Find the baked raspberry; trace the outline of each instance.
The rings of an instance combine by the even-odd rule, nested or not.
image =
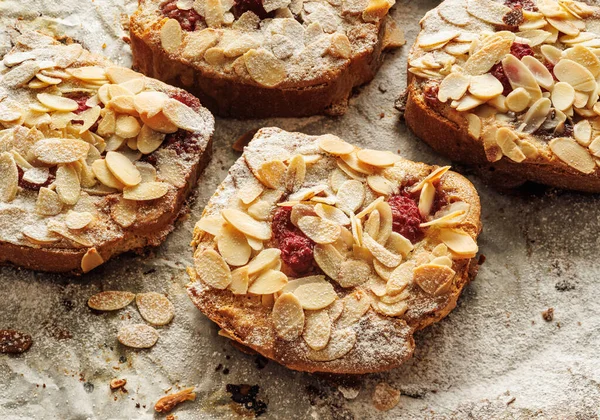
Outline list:
[[[440,102],[438,98],[439,86],[438,84],[429,84],[425,86],[424,91],[424,97],[426,102],[431,105],[436,105]]]
[[[84,111],[90,108],[90,107],[86,105],[87,100],[90,98],[89,96],[81,93],[71,93],[73,94],[65,95],[65,96],[77,102],[78,106],[77,110],[73,111],[75,114],[79,114]]]
[[[402,193],[391,197],[388,201],[392,211],[393,223],[393,230],[408,239],[414,244],[423,238],[423,231],[420,227],[422,221],[416,201],[407,194],[409,193]]]
[[[314,243],[295,226],[291,221],[291,207],[280,207],[274,214],[272,222],[272,231],[282,253],[281,257],[285,264],[298,274],[304,273],[310,270],[313,265],[313,253]]]
[[[533,50],[529,45],[520,43],[514,42],[511,47],[511,54],[518,58],[520,61],[523,57],[528,56],[534,56],[534,52]]]
[[[182,10],[177,8],[177,0],[170,0],[163,4],[161,8],[161,13],[165,16],[177,20],[180,24],[181,28],[186,31],[194,31],[202,28],[198,28],[198,24],[203,22],[204,18],[193,9],[187,10]]]
[[[240,16],[247,11],[252,11],[262,20],[273,17],[274,13],[268,13],[264,8],[262,0],[235,0],[235,3],[232,9],[232,11],[236,19]]]
[[[505,0],[504,2],[506,6],[513,8],[521,8],[528,11],[536,11],[538,10],[535,4],[532,0]]]

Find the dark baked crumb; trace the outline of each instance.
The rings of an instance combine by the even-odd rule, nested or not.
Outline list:
[[[546,322],[550,322],[553,321],[554,317],[554,310],[552,307],[542,312],[542,316],[543,318]]]
[[[506,14],[503,18],[503,22],[508,26],[512,28],[516,28],[523,23],[524,19],[522,8],[521,6],[517,6],[510,12]]]
[[[26,351],[30,348],[32,343],[32,339],[30,335],[14,330],[0,330],[0,353],[10,353],[14,354],[18,353],[22,353]]]
[[[255,416],[258,417],[266,412],[267,408],[267,403],[257,398],[261,388],[257,385],[239,384],[240,385],[232,384],[226,384],[226,391],[231,394],[231,399],[235,402],[242,405],[246,409],[254,413]]]

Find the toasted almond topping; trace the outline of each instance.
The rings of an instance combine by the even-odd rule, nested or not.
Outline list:
[[[278,59],[270,52],[262,48],[260,49],[252,49],[246,52],[243,57],[248,72],[254,81],[263,86],[270,87],[276,86],[285,80],[287,73],[284,63]]]
[[[111,188],[121,190],[125,187],[111,172],[106,164],[106,159],[98,159],[93,162],[92,166],[92,170],[97,179],[105,185]]]
[[[320,217],[310,216],[306,216],[299,219],[298,226],[303,233],[316,243],[321,244],[328,244],[336,241],[340,234],[340,226],[335,222]]]
[[[329,342],[325,348],[321,350],[309,350],[307,356],[310,360],[317,361],[329,361],[339,359],[343,357],[352,350],[356,342],[356,333],[350,329],[339,329],[332,332]]]
[[[161,112],[163,107],[169,96],[162,92],[154,91],[148,91],[146,92],[141,92],[134,97],[134,106],[137,112],[144,115],[149,118],[153,117]]]
[[[123,197],[128,200],[139,201],[145,201],[154,200],[162,197],[167,194],[170,188],[169,184],[162,182],[145,182],[132,187],[124,187],[123,192]]]
[[[306,216],[310,215],[315,213],[322,218],[328,220],[337,224],[341,226],[346,226],[350,224],[350,220],[346,214],[337,208],[323,203],[319,203],[314,206],[314,213],[312,212],[312,208],[310,209],[306,209],[307,213]]]
[[[500,3],[490,0],[467,0],[467,10],[469,14],[485,22],[496,25],[505,25],[503,20],[504,16],[511,12],[512,9]]]
[[[180,391],[173,394],[166,395],[158,400],[154,407],[155,411],[162,413],[166,413],[172,410],[177,405],[183,402],[188,401],[194,401],[196,398],[196,393],[192,391],[194,391],[194,387],[188,387],[190,388],[185,388]]]
[[[228,264],[232,266],[241,266],[247,264],[249,260],[252,251],[244,234],[227,223],[223,224],[217,237],[218,250],[221,255]]]
[[[575,101],[575,91],[573,87],[569,84],[564,82],[560,82],[555,85],[551,95],[552,103],[556,109],[564,112],[568,110],[572,106]]]
[[[410,240],[406,238],[400,234],[392,231],[389,236],[389,239],[385,243],[385,247],[394,253],[406,257],[414,248]]]
[[[401,317],[408,309],[408,303],[404,300],[400,300],[394,303],[384,303],[383,301],[374,299],[371,303],[372,306],[375,311],[383,315],[390,317]]]
[[[435,49],[440,48],[447,43],[458,36],[459,36],[459,31],[448,30],[446,31],[438,31],[431,33],[424,33],[420,34],[417,40],[418,45],[422,48],[427,51]]]
[[[543,88],[547,90],[551,90],[554,84],[554,78],[553,76],[545,65],[541,63],[538,59],[532,56],[524,56],[521,61],[527,67],[539,85]]]
[[[94,310],[105,311],[112,311],[121,309],[129,305],[135,297],[134,293],[123,291],[104,291],[90,297],[88,301],[88,306]]]
[[[586,92],[595,91],[597,84],[593,75],[590,71],[580,64],[568,59],[563,59],[558,62],[554,68],[554,74],[559,81],[568,83],[576,90]]]
[[[140,114],[140,117],[143,123],[150,127],[152,129],[159,132],[168,134],[178,132],[178,127],[169,120],[161,111],[159,113],[151,117],[144,114]]]
[[[513,89],[521,87],[528,91],[533,101],[536,101],[542,97],[542,93],[538,84],[534,76],[527,66],[512,54],[508,54],[502,61],[502,65],[505,73]]]
[[[352,214],[358,210],[363,204],[365,197],[365,189],[363,183],[355,180],[347,180],[339,188],[337,194],[337,202],[336,206],[347,213]]]
[[[92,213],[86,211],[84,212],[78,212],[70,210],[67,214],[65,218],[65,223],[68,228],[75,230],[82,229],[89,225],[95,219]]]
[[[137,79],[145,77],[140,73],[134,71],[124,67],[115,66],[111,67],[106,67],[106,76],[112,83],[117,84],[125,83],[132,80]]]
[[[170,98],[165,101],[162,110],[163,114],[176,126],[187,131],[194,132],[201,131],[206,124],[200,115],[190,107],[179,101],[171,98]]]
[[[382,195],[387,196],[394,194],[396,190],[394,184],[385,178],[379,175],[371,175],[367,177],[367,183],[371,189],[377,193]]]
[[[394,296],[404,291],[407,286],[412,283],[414,275],[413,272],[415,265],[414,261],[407,261],[396,268],[391,274],[386,287],[386,294]]]
[[[343,256],[340,253],[333,245],[329,244],[322,245],[317,243],[314,248],[314,258],[316,263],[323,272],[332,279],[337,281],[339,271],[344,260]]]
[[[281,251],[276,248],[269,248],[263,250],[247,265],[248,271],[248,275],[251,276],[264,270],[269,269],[273,267],[280,262]]]
[[[231,272],[232,280],[229,287],[233,294],[239,295],[243,295],[247,294],[248,288],[250,281],[248,274],[248,269],[245,265],[245,267],[241,267]]]
[[[320,310],[318,311],[306,311],[303,337],[308,346],[314,350],[321,350],[325,348],[329,341],[331,334],[332,321],[327,310]]]
[[[337,32],[331,36],[331,42],[327,50],[328,53],[335,57],[346,59],[350,58],[352,54],[352,46],[348,37],[344,34]],[[387,0],[378,0],[380,1],[387,4]]]
[[[569,138],[556,138],[551,140],[549,144],[551,150],[557,157],[571,167],[582,173],[589,174],[593,173],[596,169],[595,162],[587,150],[576,142]]]
[[[136,294],[136,304],[143,319],[153,325],[163,326],[169,324],[175,315],[174,307],[167,297],[162,294],[154,292],[147,293]]]
[[[327,308],[326,309],[328,312],[330,319],[332,323],[336,321],[341,315],[344,309],[344,300],[342,299],[337,299]]]
[[[434,296],[438,296],[448,292],[453,278],[456,272],[446,265],[439,265],[431,263],[432,264],[426,264],[419,266],[414,269],[414,280],[427,294]]]
[[[371,269],[369,265],[362,261],[356,260],[346,260],[341,264],[337,280],[338,284],[345,288],[359,286],[369,279],[371,275]]]
[[[121,198],[118,202],[111,207],[111,216],[114,221],[123,228],[127,228],[135,223],[137,216],[137,205],[135,201],[132,201]]]
[[[400,156],[388,151],[383,151],[368,149],[362,149],[357,152],[357,157],[362,163],[376,167],[386,167],[391,166],[400,160],[401,160]]]
[[[333,301],[337,299],[337,295],[330,283],[326,282],[313,282],[301,285],[294,290],[293,292],[299,300],[304,309],[313,310],[322,309],[330,305]]]
[[[63,203],[70,205],[76,204],[79,199],[80,193],[81,192],[79,176],[76,169],[70,165],[62,165],[57,168],[55,182],[54,182],[58,196]]]
[[[470,235],[462,231],[453,229],[441,229],[439,233],[439,239],[454,253],[464,258],[472,258],[478,252],[478,246]]]
[[[0,201],[5,202],[10,202],[16,197],[18,190],[19,173],[17,165],[13,156],[10,152],[2,152],[0,155],[0,179],[3,179],[0,183]]]
[[[380,214],[378,210],[374,210],[374,211],[370,213],[364,225],[364,232],[368,233],[372,237],[376,238],[379,232],[380,226],[380,218],[381,220]]]
[[[489,72],[494,65],[499,62],[510,53],[510,50],[513,40],[509,38],[501,38],[487,44],[469,57],[463,66],[466,73],[472,75],[480,75]]]
[[[181,27],[179,23],[176,19],[167,19],[161,28],[160,32],[160,36],[161,44],[164,49],[167,53],[174,53],[178,49],[182,42],[182,38],[183,36]]]
[[[444,103],[448,101],[448,99],[457,100],[461,99],[468,90],[470,82],[470,78],[462,73],[452,72],[446,76],[439,86],[438,99]]]
[[[319,137],[319,147],[325,152],[335,156],[347,155],[354,151],[354,146],[342,140],[338,137],[330,134],[326,134]]]
[[[346,155],[340,156],[340,159],[351,169],[356,172],[360,174],[370,175],[378,169],[373,166],[364,163],[358,159],[357,151],[356,150],[351,153]],[[362,177],[360,181],[363,181]]]
[[[60,236],[48,231],[46,225],[42,224],[40,225],[31,225],[23,227],[21,233],[30,241],[36,244],[41,245],[49,245],[57,242],[60,240]]]
[[[55,165],[69,163],[85,158],[87,156],[90,145],[84,141],[76,139],[45,138],[38,141],[31,149],[31,153],[42,162],[52,165]]]
[[[263,222],[259,222],[240,210],[230,208],[222,210],[222,216],[232,225],[238,230],[247,235],[262,240],[267,240],[271,238],[271,230],[269,225]]]
[[[386,383],[382,382],[376,385],[372,398],[373,405],[377,410],[382,411],[388,411],[392,409],[397,406],[400,400],[401,392],[392,387]]]
[[[369,0],[369,1],[366,7],[363,11],[362,15],[364,22],[375,22],[385,17],[388,11],[393,4],[387,0]]]
[[[506,107],[511,111],[518,113],[524,111],[528,106],[531,101],[531,96],[527,90],[521,87],[513,90],[506,98]]]
[[[285,181],[285,177],[287,169],[286,165],[280,160],[271,160],[273,161],[264,162],[258,169],[257,174],[260,181],[269,188],[276,189],[282,186]]]
[[[40,188],[36,202],[36,213],[42,215],[47,216],[51,216],[59,214],[62,210],[63,204],[59,198],[57,193],[45,187]]]
[[[525,125],[522,129],[523,132],[531,134],[538,130],[541,125],[543,124],[546,119],[551,108],[551,103],[550,99],[546,98],[540,98],[531,106],[523,118],[523,122]]]
[[[248,288],[248,292],[255,294],[262,295],[275,293],[281,290],[287,283],[287,276],[279,270],[268,269],[257,277]]]
[[[592,128],[591,123],[585,119],[580,121],[574,125],[574,137],[580,145],[587,147],[590,144],[592,136]]]
[[[211,287],[222,290],[228,287],[232,280],[231,272],[229,267],[221,255],[212,249],[197,249],[194,255],[194,262],[196,271],[200,279]]]
[[[304,159],[302,155],[296,155],[289,161],[289,165],[286,171],[285,178],[285,184],[286,188],[289,192],[293,192],[297,191],[301,187],[304,182],[306,174],[306,164]]]
[[[62,111],[73,111],[78,109],[78,105],[76,101],[68,98],[50,94],[44,93],[37,94],[37,99],[45,106],[53,110]]]
[[[469,88],[469,91],[471,94],[479,99],[488,100],[492,99],[502,94],[504,88],[498,79],[492,75],[488,73],[489,74],[480,75],[471,77]]]
[[[164,140],[166,135],[153,130],[151,128],[144,124],[141,129],[137,137],[137,146],[138,150],[144,154],[149,154],[155,151],[161,145]]]
[[[371,305],[371,300],[367,294],[359,289],[353,292],[342,299],[344,303],[343,311],[337,322],[337,327],[341,329],[349,327],[358,322],[369,309]]]
[[[122,344],[128,347],[140,349],[150,348],[155,345],[159,337],[158,332],[153,327],[143,324],[135,324],[131,325],[127,325],[120,328],[117,335],[118,341]]]
[[[365,247],[367,247],[376,259],[386,266],[392,268],[398,266],[402,261],[402,256],[400,255],[394,254],[387,249],[372,238],[368,233],[364,232],[362,240]]]
[[[303,333],[305,318],[303,309],[297,297],[291,293],[283,293],[274,303],[272,314],[271,314],[276,334],[285,341],[294,341]]]
[[[452,167],[449,166],[442,167],[438,167],[412,188],[411,192],[415,192],[419,191],[423,188],[425,184],[429,183],[433,184],[442,178],[445,173]]]
[[[105,80],[106,76],[106,72],[105,68],[96,66],[89,66],[85,67],[73,68],[66,69],[67,73],[78,79],[86,81],[98,81]]]
[[[111,172],[120,182],[129,187],[138,185],[141,181],[141,175],[139,171],[127,157],[119,152],[109,151],[106,155],[105,161],[108,168]]]

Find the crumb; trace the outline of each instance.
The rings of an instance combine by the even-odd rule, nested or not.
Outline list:
[[[513,403],[516,399],[516,397],[513,397],[505,404],[509,405]]]
[[[121,388],[125,386],[127,382],[126,379],[120,379],[114,378],[116,379],[111,380],[110,384],[110,388],[111,390],[115,390],[119,388]]]
[[[174,420],[177,418],[174,415],[170,414],[166,417],[166,420]]]
[[[554,309],[552,308],[548,308],[547,310],[542,312],[542,316],[545,321],[550,322],[554,319]]]
[[[193,401],[196,399],[196,393],[192,391],[194,391],[194,387],[190,387],[182,390],[176,393],[167,395],[159,399],[155,405],[154,410],[160,413],[166,413],[172,410],[177,405],[188,400]]]

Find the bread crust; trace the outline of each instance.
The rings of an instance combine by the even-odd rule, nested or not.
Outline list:
[[[322,114],[334,116],[343,115],[348,107],[348,100],[354,88],[372,80],[383,61],[384,39],[386,24],[386,16],[374,23],[377,41],[367,50],[356,53],[342,65],[308,81],[287,81],[273,88],[262,86],[257,83],[236,76],[233,70],[227,77],[222,73],[196,65],[177,53],[167,53],[161,45],[157,35],[160,29],[159,25],[148,25],[141,10],[146,2],[142,1],[139,9],[131,16],[130,33],[134,67],[148,76],[185,89],[199,98],[205,106],[215,114],[224,117],[251,118],[284,117],[300,117]]]
[[[474,276],[476,263],[474,259],[462,259],[454,262],[456,274],[450,292],[437,297],[427,295],[414,283],[409,292],[415,296],[406,313],[400,318],[385,317],[370,309],[355,326],[357,333],[357,341],[354,349],[340,359],[324,362],[310,360],[306,355],[306,345],[302,338],[289,342],[280,339],[275,332],[270,315],[271,309],[262,305],[260,296],[234,295],[228,290],[217,290],[202,283],[194,268],[188,269],[191,279],[188,289],[188,294],[195,305],[222,329],[229,338],[291,369],[302,371],[356,374],[385,371],[399,366],[412,356],[415,345],[413,337],[414,332],[442,319],[455,307],[462,290]],[[481,231],[479,198],[473,185],[463,176],[453,172],[447,172],[443,179],[443,188],[446,193],[470,204],[469,212],[459,226],[475,240]],[[218,214],[252,174],[243,156],[234,165],[205,208],[202,216]],[[428,174],[434,168],[425,164],[402,160],[399,167],[408,174]],[[300,148],[315,138],[297,133],[287,133],[291,151]],[[282,130],[267,127],[257,133],[255,139],[278,135]],[[194,247],[213,246],[208,235],[201,235],[200,242],[194,241]],[[340,294],[347,293],[346,289],[337,289]],[[277,148],[281,144],[271,143],[272,148]],[[252,141],[248,148],[254,147]],[[391,348],[396,351],[385,352]],[[266,147],[262,142],[260,148]]]

